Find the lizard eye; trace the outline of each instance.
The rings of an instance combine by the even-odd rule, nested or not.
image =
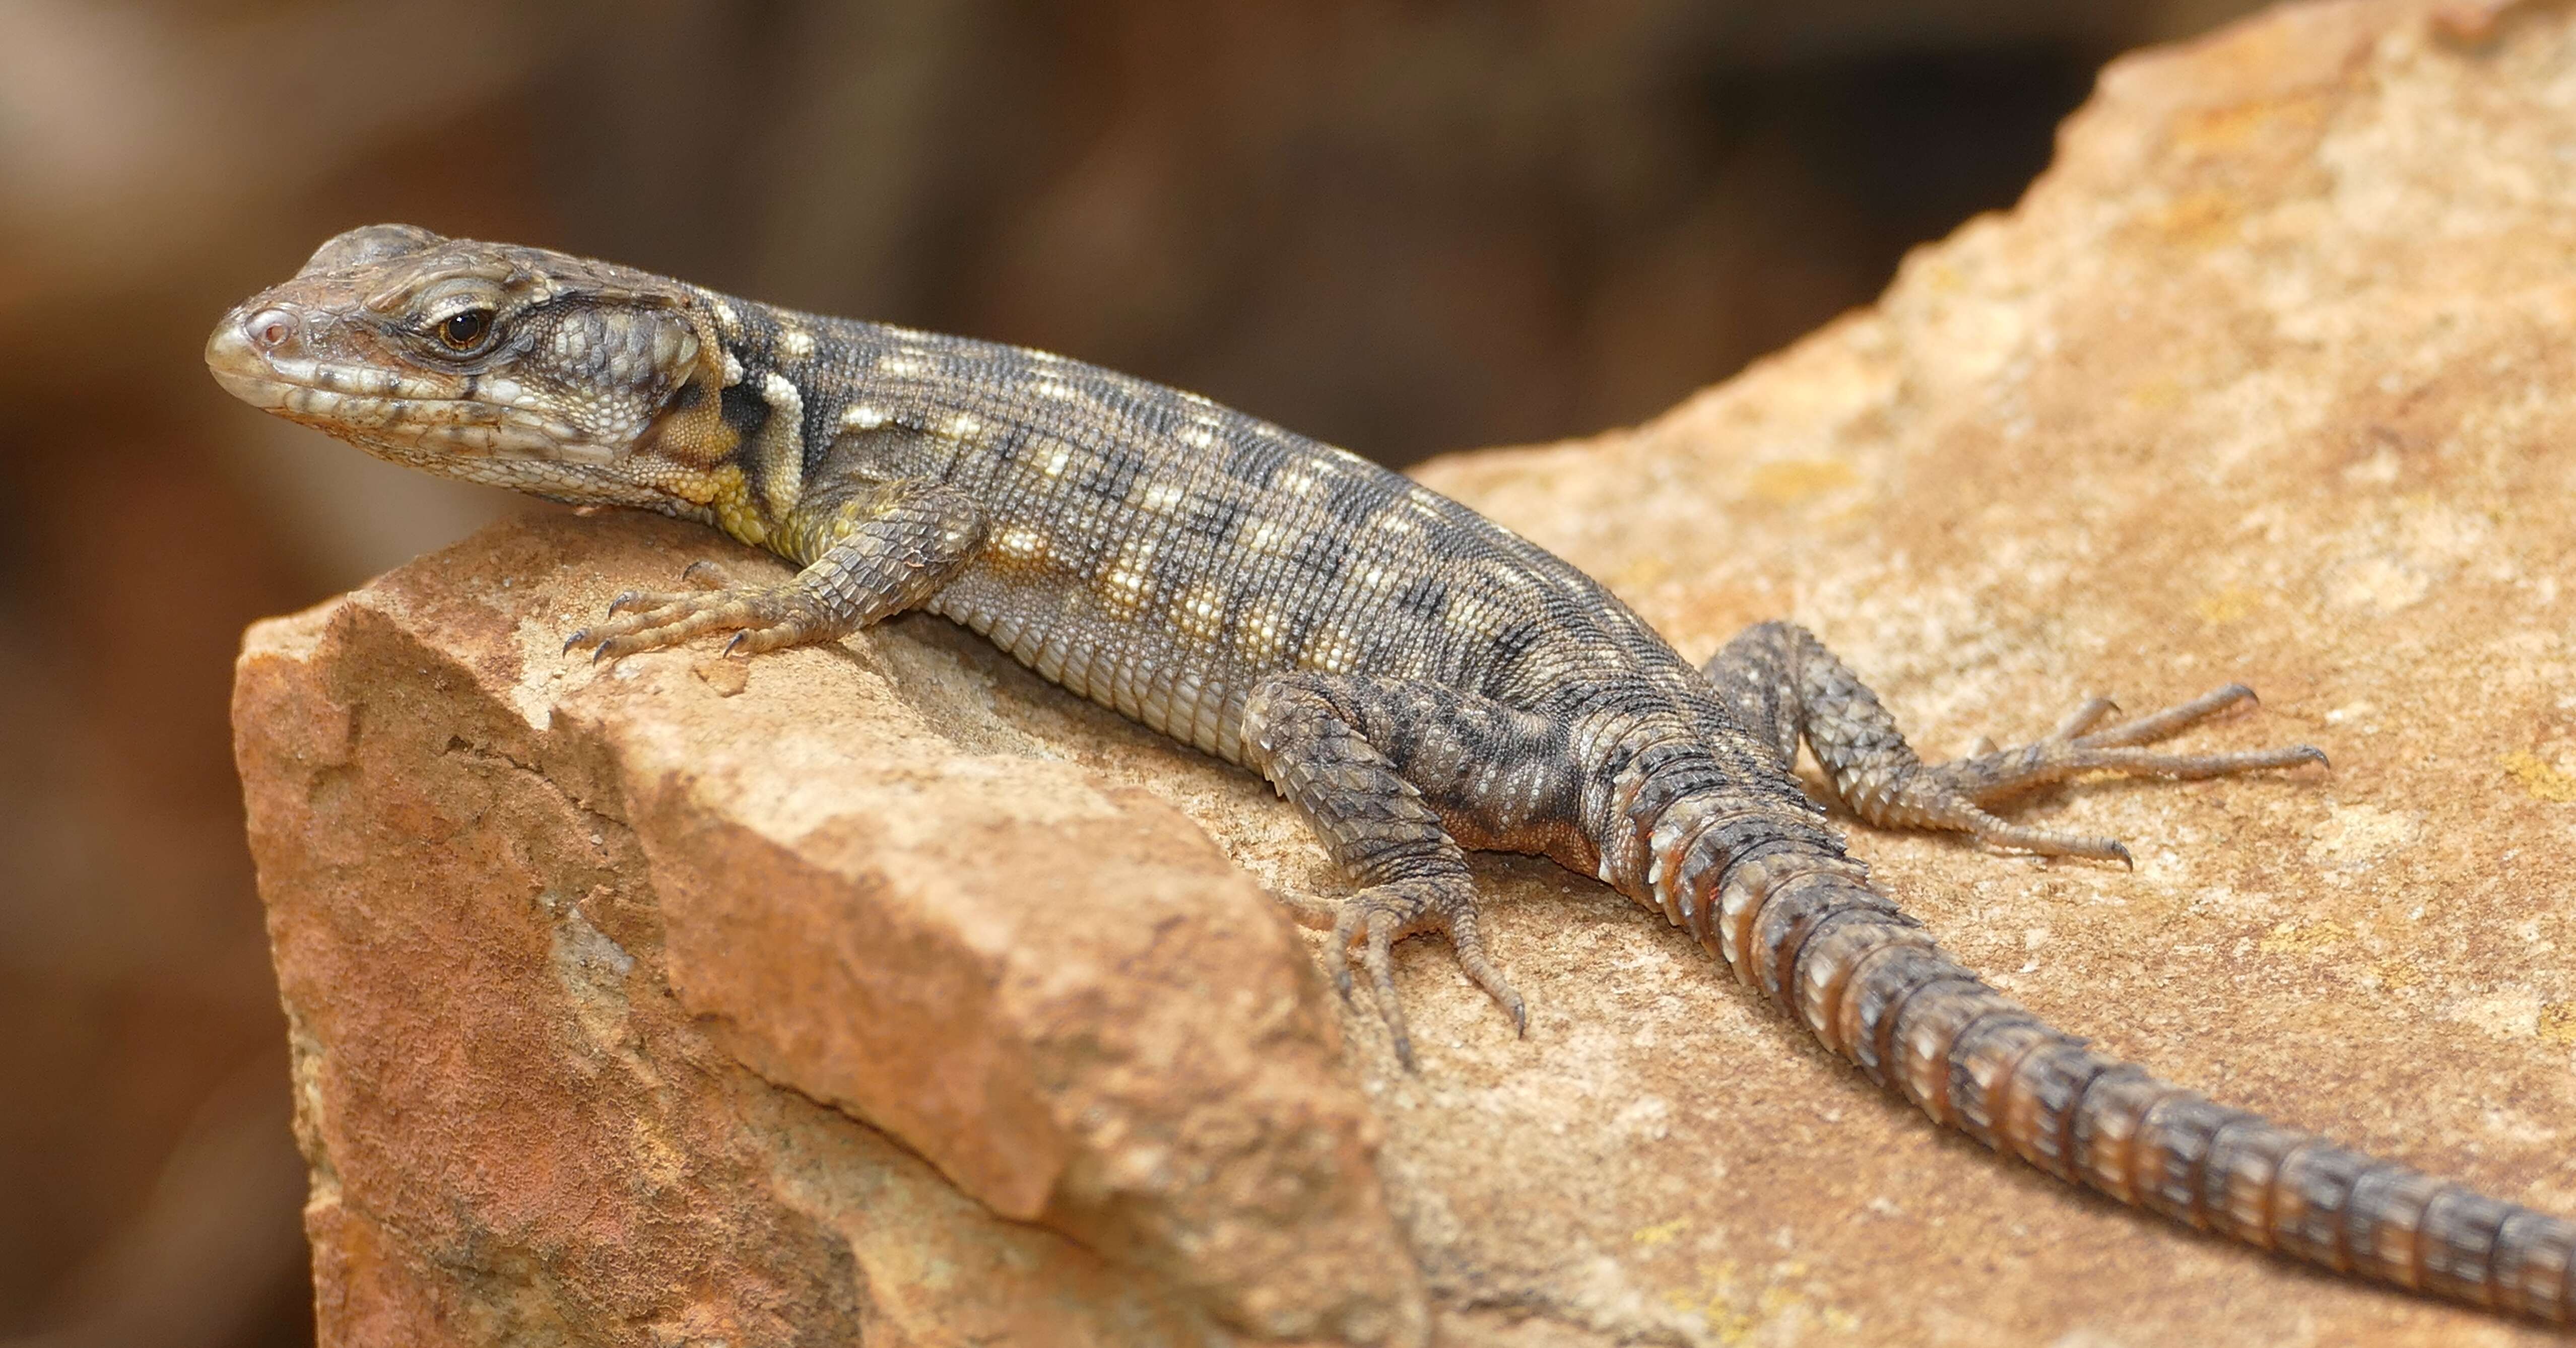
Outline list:
[[[438,324],[436,330],[439,339],[450,349],[459,352],[470,352],[478,347],[491,330],[493,315],[491,310],[478,308],[462,310],[450,315]]]

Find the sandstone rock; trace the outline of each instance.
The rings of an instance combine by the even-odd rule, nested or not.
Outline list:
[[[326,1342],[1182,1342],[1271,1337],[1472,1344],[2540,1342],[2516,1325],[2349,1284],[2162,1225],[1937,1134],[1776,1017],[1656,918],[1542,861],[1487,858],[1488,942],[1532,1007],[1523,1041],[1427,942],[1398,950],[1422,1071],[1398,1073],[1368,1010],[1338,1012],[1261,890],[1338,893],[1319,851],[1264,786],[1064,696],[965,635],[925,619],[739,668],[692,649],[595,672],[554,650],[611,593],[734,550],[659,520],[601,519],[503,527],[250,638],[235,710],[254,837],[295,1043]],[[1914,256],[1883,301],[1634,433],[1429,464],[1421,475],[1599,574],[1693,655],[1773,615],[1811,624],[1887,693],[1929,754],[2035,732],[2094,691],[2143,709],[2242,677],[2268,702],[2198,743],[2319,743],[2333,771],[2187,786],[2090,783],[2031,801],[2028,816],[2131,841],[2136,873],[1990,856],[1946,838],[1864,834],[1856,846],[1950,945],[2056,1021],[2217,1095],[2559,1212],[2576,1211],[2576,530],[2576,10],[2526,5],[2465,45],[2416,2],[2293,6],[2200,43],[2115,64],[2025,202]]]
[[[258,628],[243,659],[236,703],[254,841],[295,1042],[326,1342],[851,1342],[1216,1342],[1232,1334],[1419,1342],[1425,1302],[1370,1165],[1377,1127],[1341,1067],[1325,990],[1280,910],[1170,805],[1058,762],[993,718],[988,673],[904,635],[888,660],[815,650],[753,665],[738,697],[701,675],[729,668],[698,653],[595,670],[556,652],[561,629],[705,541],[695,529],[655,520],[554,521],[498,528],[319,609]]]

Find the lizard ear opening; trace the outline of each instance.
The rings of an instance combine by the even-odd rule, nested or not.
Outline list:
[[[418,226],[388,223],[361,227],[344,232],[324,242],[308,260],[298,275],[337,271],[417,253],[444,242],[443,237]]]
[[[738,368],[701,318],[693,312],[672,311],[669,326],[658,338],[671,344],[663,369],[672,372],[651,426],[637,440],[635,449],[696,468],[712,467],[730,456],[740,443],[740,434],[722,418],[722,389],[740,377]]]

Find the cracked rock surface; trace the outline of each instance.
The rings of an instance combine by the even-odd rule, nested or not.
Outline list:
[[[247,639],[234,715],[255,852],[293,1035],[324,1343],[1412,1343],[2493,1344],[2548,1341],[2507,1322],[2340,1282],[2119,1209],[1938,1133],[1782,1022],[1657,918],[1543,861],[1483,858],[1489,947],[1532,1010],[1525,1041],[1425,942],[1397,952],[1422,1072],[1397,1072],[1372,1015],[1339,1009],[1273,897],[1344,888],[1266,786],[1079,703],[936,619],[909,618],[837,646],[728,663],[699,648],[592,669],[556,646],[622,588],[665,585],[693,557],[770,567],[690,526],[624,517],[504,525]],[[1594,572],[1695,657],[1751,621],[1788,615],[1815,628],[1883,691],[1929,757],[2039,732],[2092,692],[2142,711],[2241,678],[2267,701],[2190,743],[2321,745],[2333,771],[2180,786],[2090,782],[2037,797],[2025,817],[2129,840],[2137,872],[1991,856],[1944,838],[1864,834],[1857,849],[1951,948],[2054,1021],[2214,1095],[2561,1213],[2576,1207],[2576,122],[2576,7],[2528,3],[2445,28],[2432,5],[2358,0],[2291,6],[2198,43],[2116,63],[2024,203],[1912,256],[1885,298],[1646,427],[1577,444],[1452,457],[1420,475]]]

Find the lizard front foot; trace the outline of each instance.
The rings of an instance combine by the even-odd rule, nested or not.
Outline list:
[[[711,563],[700,560],[685,570],[681,578],[695,588],[668,592],[627,591],[610,601],[608,621],[574,632],[562,647],[566,651],[592,646],[594,663],[673,646],[709,632],[734,631],[722,654],[752,654],[842,636],[850,627],[801,577],[768,588],[724,586],[721,572]]]
[[[1511,1016],[1517,1033],[1526,1034],[1525,1003],[1486,958],[1481,945],[1473,884],[1464,878],[1438,877],[1389,882],[1360,891],[1341,905],[1324,958],[1327,971],[1345,1000],[1354,995],[1349,953],[1357,947],[1370,979],[1381,1018],[1387,1027],[1399,1062],[1409,1071],[1416,1067],[1406,1019],[1393,980],[1391,952],[1392,943],[1414,933],[1437,931],[1446,934],[1461,970]]]

